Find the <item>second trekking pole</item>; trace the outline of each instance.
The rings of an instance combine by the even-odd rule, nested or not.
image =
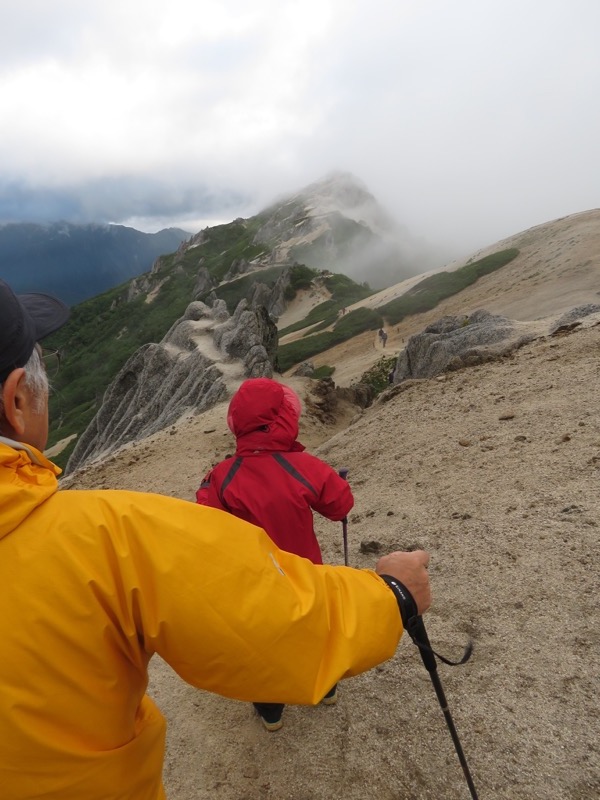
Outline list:
[[[348,566],[348,549],[347,526],[348,521],[346,515],[342,520],[343,540],[344,558],[344,562],[345,566]],[[349,471],[347,468],[341,468],[338,474],[342,479],[347,480],[347,476]]]

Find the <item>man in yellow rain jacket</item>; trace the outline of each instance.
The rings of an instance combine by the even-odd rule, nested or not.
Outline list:
[[[362,672],[392,656],[403,630],[401,614],[423,612],[430,604],[426,552],[393,553],[379,560],[376,571],[320,566],[278,549],[262,530],[221,511],[162,496],[124,491],[57,491],[57,468],[42,455],[47,440],[47,378],[38,341],[65,323],[69,311],[60,302],[45,295],[16,295],[0,280],[0,796],[6,800],[157,800],[164,797],[161,780],[166,722],[146,694],[148,661],[157,652],[192,685],[240,700],[316,704],[338,679]],[[409,590],[403,597],[396,580]]]

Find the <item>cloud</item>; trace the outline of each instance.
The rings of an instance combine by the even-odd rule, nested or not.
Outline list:
[[[202,218],[209,220],[216,215],[234,214],[247,203],[248,199],[233,191],[212,192],[203,186],[190,187],[183,184],[162,182],[146,177],[120,175],[116,177],[99,178],[72,185],[48,187],[31,186],[24,183],[0,183],[0,222],[20,222],[67,221],[80,224],[96,222],[101,223],[117,222],[129,225],[132,219],[145,220],[147,229],[159,227],[151,220],[162,220],[165,226],[174,224],[168,220],[176,219],[181,226],[186,219],[192,221]]]
[[[228,219],[228,214],[254,213],[280,193],[291,192],[337,168],[354,172],[401,223],[432,243],[445,243],[449,254],[486,245],[532,225],[599,205],[600,167],[596,152],[600,131],[600,51],[597,46],[600,6],[591,0],[548,0],[542,6],[509,0],[370,0],[265,0],[169,1],[145,0],[56,0],[52,4],[23,0],[3,16],[3,47],[0,53],[0,102],[5,123],[0,141],[0,216],[30,218],[46,214],[76,221],[97,214],[114,221],[143,220],[148,229],[160,221]]]

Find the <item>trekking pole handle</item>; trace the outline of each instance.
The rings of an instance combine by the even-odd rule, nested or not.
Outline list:
[[[347,477],[349,472],[349,468],[340,468],[338,473],[341,478],[346,481],[347,481]],[[347,522],[347,516],[345,516],[343,520],[343,522]]]

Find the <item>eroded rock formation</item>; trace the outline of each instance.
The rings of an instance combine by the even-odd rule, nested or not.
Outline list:
[[[241,302],[232,316],[228,315],[224,301],[217,301],[212,308],[196,300],[189,305],[183,317],[174,324],[160,343],[144,345],[127,361],[105,393],[101,407],[79,441],[67,465],[67,473],[77,469],[92,460],[101,457],[129,442],[144,438],[168,426],[187,413],[201,413],[227,397],[229,380],[242,380],[248,377],[272,377],[277,347],[277,329],[264,308],[249,309],[246,301]]]

